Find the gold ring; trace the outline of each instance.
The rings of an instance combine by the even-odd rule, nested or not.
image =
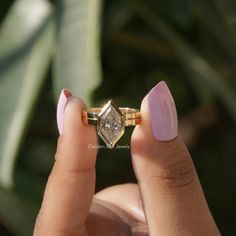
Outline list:
[[[97,126],[97,133],[106,144],[109,148],[113,148],[118,141],[124,133],[125,127],[130,126],[134,126],[141,123],[141,116],[139,110],[131,108],[117,107],[114,102],[111,100],[101,108],[97,107],[88,109],[82,111],[82,119],[85,124],[89,124]]]

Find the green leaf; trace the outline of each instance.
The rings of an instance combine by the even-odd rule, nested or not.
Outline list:
[[[56,38],[57,42],[56,45],[54,79],[54,84],[56,99],[63,88],[68,88],[73,93],[85,100],[89,104],[91,92],[99,85],[101,75],[100,68],[99,42],[100,26],[100,20],[101,0],[59,0],[57,6],[57,27]]]
[[[176,1],[170,0],[160,0],[158,1],[154,1],[150,2],[150,6],[151,6],[153,10],[158,10],[158,11],[162,17],[163,17],[170,22],[183,29],[188,29],[191,25],[191,16],[189,11],[188,2],[187,0],[180,0]]]
[[[207,28],[221,43],[225,48],[229,49],[229,43],[226,36],[225,38],[225,34],[223,28],[222,30],[222,26],[221,22],[217,16],[215,8],[213,7],[211,2],[202,0],[190,0],[190,4],[191,4],[195,15],[201,20],[204,27],[208,27]],[[208,13],[211,12],[211,14]]]
[[[23,236],[32,235],[33,231],[34,224],[38,209],[34,205],[27,203],[26,205],[26,201],[20,197],[15,193],[12,191],[8,191],[1,188],[0,189],[0,215],[1,223],[13,234],[19,236]]]
[[[234,0],[212,0],[214,5],[217,10],[217,12],[221,21],[227,36],[228,36],[229,41],[231,46],[234,51],[235,54],[236,52],[236,39],[235,20],[235,12],[236,4]]]
[[[232,0],[219,0],[221,1],[215,0],[208,1],[202,0],[191,0],[190,3],[191,4],[195,14],[202,22],[203,26],[207,28],[216,38],[221,44],[226,51],[228,55],[235,59],[235,50],[236,48],[235,39],[233,35],[233,29],[231,29],[234,17],[229,13],[236,8],[232,4]],[[226,6],[230,8],[227,9],[227,15],[224,11]]]
[[[0,33],[0,112],[1,116],[0,123],[0,184],[7,188],[13,186],[13,170],[15,161],[35,103],[41,89],[49,63],[51,54],[52,37],[51,10],[51,5],[45,0],[17,0],[10,10],[2,26]]]
[[[188,68],[186,69],[191,72],[188,78],[194,85],[197,89],[196,93],[202,98],[207,97],[207,93],[215,94],[221,99],[222,103],[231,115],[236,122],[236,97],[230,86],[227,83],[215,69],[204,60],[204,58],[199,55],[186,40],[149,8],[146,5],[143,0],[130,0],[135,9],[137,13],[141,17],[165,38],[176,51],[184,66]],[[193,74],[194,72],[194,76],[190,76]],[[200,95],[204,93],[204,96]]]

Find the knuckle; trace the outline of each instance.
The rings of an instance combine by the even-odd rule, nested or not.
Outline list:
[[[194,184],[196,177],[194,166],[191,159],[190,158],[186,158],[186,159],[178,161],[166,167],[162,167],[156,176],[159,180],[162,183],[166,186],[170,188],[188,188],[194,185]]]

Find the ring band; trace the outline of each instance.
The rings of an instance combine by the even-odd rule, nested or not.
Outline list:
[[[140,124],[141,119],[140,118],[140,114],[139,110],[131,108],[127,108],[119,107],[119,110],[123,113],[125,122],[125,126],[134,126],[138,124]],[[82,117],[85,124],[97,125],[98,118],[100,113],[102,110],[102,108],[99,108],[95,107],[97,108],[92,108],[85,110],[83,110]]]
[[[109,148],[113,148],[118,141],[124,133],[125,127],[137,125],[141,123],[141,116],[139,110],[131,108],[123,108],[125,107],[118,108],[112,100],[111,100],[101,108],[97,107],[88,109],[82,111],[82,119],[85,124],[95,125],[97,128],[97,132],[98,134],[106,144]]]

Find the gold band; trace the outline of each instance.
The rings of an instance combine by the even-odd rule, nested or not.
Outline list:
[[[141,123],[141,116],[139,110],[131,108],[125,108],[121,107],[119,109],[124,116],[125,127],[126,126],[133,126],[137,125]],[[102,108],[96,107],[94,108],[92,108],[85,110],[82,111],[82,119],[85,124],[97,125],[98,118],[100,113],[102,110]]]

